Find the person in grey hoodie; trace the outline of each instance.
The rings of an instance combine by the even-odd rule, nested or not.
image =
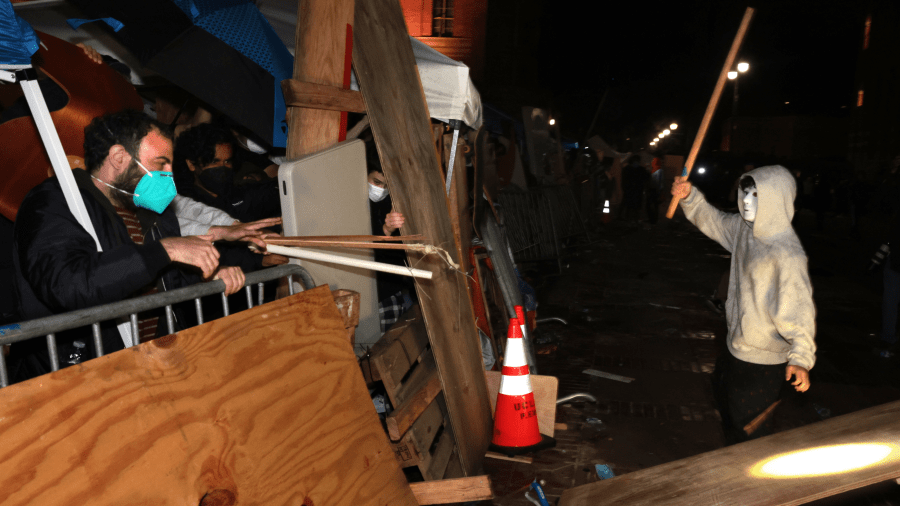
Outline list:
[[[681,205],[688,219],[704,233],[732,253],[726,306],[728,354],[723,354],[717,362],[713,380],[728,443],[733,443],[770,434],[773,427],[771,415],[756,431],[745,432],[743,428],[775,402],[785,381],[790,381],[797,391],[804,392],[810,387],[809,372],[815,362],[815,311],[805,252],[791,224],[796,194],[796,182],[788,170],[780,166],[765,166],[748,172],[741,178],[738,194],[740,214],[722,212],[708,203],[701,192],[683,178],[678,178],[672,188],[672,194],[681,199]]]

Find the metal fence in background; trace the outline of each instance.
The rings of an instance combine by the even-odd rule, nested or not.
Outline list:
[[[221,297],[224,316],[230,315],[228,301],[224,293],[225,285],[223,281],[215,280],[182,288],[70,312],[8,325],[0,326],[0,347],[42,336],[46,338],[52,371],[60,370],[55,335],[59,332],[91,325],[94,344],[98,357],[103,355],[100,323],[129,316],[133,343],[138,344],[138,313],[164,307],[168,333],[175,333],[175,321],[172,305],[193,299],[195,303],[196,316],[199,325],[204,322],[201,298],[219,293]],[[264,303],[264,283],[271,280],[288,277],[289,294],[293,295],[295,276],[305,290],[316,286],[309,273],[300,265],[286,264],[246,274],[245,289],[248,309],[254,307],[252,286],[257,285],[257,306]],[[0,352],[0,387],[8,387],[9,381],[5,357]]]
[[[500,193],[498,198],[502,208],[502,220],[516,262],[529,262],[551,260],[561,261],[561,241],[567,238],[587,233],[574,193],[568,185],[542,187],[524,192],[505,191]]]

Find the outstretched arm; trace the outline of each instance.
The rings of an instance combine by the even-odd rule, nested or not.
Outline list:
[[[702,193],[691,185],[685,177],[677,177],[673,184],[671,192],[674,197],[681,199],[680,203],[688,219],[706,235],[717,242],[730,252],[734,251],[734,244],[737,234],[738,228],[743,220],[739,215],[722,212],[707,202]]]

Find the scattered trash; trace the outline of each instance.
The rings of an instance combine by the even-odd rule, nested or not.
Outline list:
[[[596,472],[599,478],[603,480],[615,477],[614,472],[610,469],[608,465],[595,464]]]
[[[606,427],[605,423],[601,420],[600,419],[591,417],[586,419],[586,422],[593,427],[599,430],[601,429],[605,429]]]
[[[821,418],[824,419],[830,418],[831,414],[831,410],[815,403],[813,403],[813,407]]]
[[[634,378],[627,377],[619,375],[592,369],[585,369],[582,373],[594,376],[613,380],[622,382],[627,383],[634,381]]]

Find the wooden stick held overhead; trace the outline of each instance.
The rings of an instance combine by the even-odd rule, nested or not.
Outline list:
[[[733,65],[754,13],[754,8],[747,7],[739,28],[720,74],[691,150],[686,161],[684,177],[689,176],[695,162],[727,80],[727,75]],[[666,215],[669,220],[673,217],[679,201],[677,197],[673,196]]]

